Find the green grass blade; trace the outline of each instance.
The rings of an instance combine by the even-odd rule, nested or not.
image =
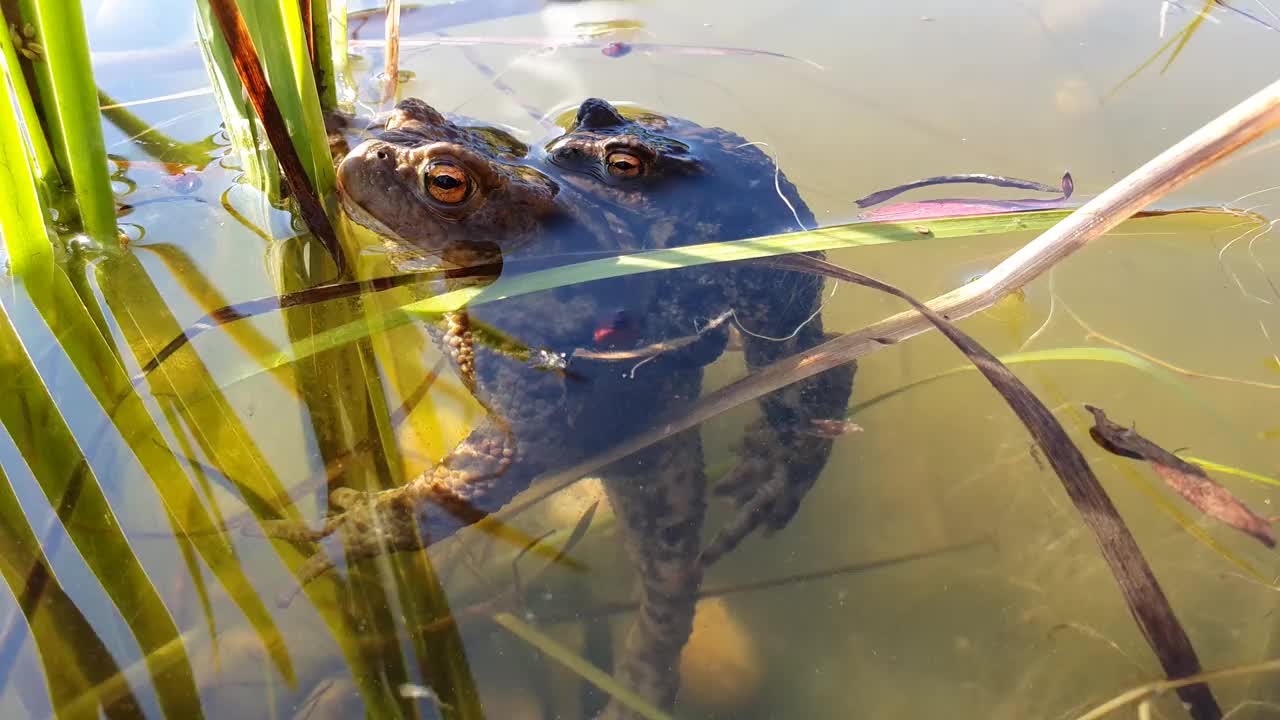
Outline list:
[[[195,353],[184,353],[171,365],[167,363],[147,377],[153,396],[183,424],[175,429],[175,436],[188,429],[202,452],[223,475],[238,484],[256,519],[301,518],[282,484],[238,417],[233,406],[215,385],[209,370]],[[136,360],[141,364],[148,361],[160,345],[182,331],[140,263],[129,253],[104,260],[98,274],[104,295]],[[362,631],[338,601],[334,582],[309,583],[305,590],[347,660],[351,674],[360,685],[362,698],[371,717],[399,717],[399,702],[381,681],[383,670],[375,658],[366,658],[359,643]],[[269,541],[290,573],[295,573],[306,557],[294,546],[285,541]]]
[[[260,363],[232,374],[228,385],[280,366],[304,360],[318,353],[408,324],[421,317],[432,318],[451,310],[588,281],[707,264],[817,250],[834,250],[928,239],[958,239],[1020,231],[1039,231],[1052,226],[1071,211],[1057,210],[1008,215],[955,218],[917,223],[854,223],[811,231],[645,252],[564,266],[510,278],[503,278],[483,288],[465,288],[368,315],[351,323],[295,340],[290,348],[273,358],[260,358]],[[1149,224],[1172,217],[1205,224],[1210,228],[1240,222],[1240,215],[1214,209],[1193,209],[1130,219],[1115,232],[1137,231]]]
[[[624,686],[607,673],[594,666],[543,632],[509,613],[501,612],[493,616],[494,622],[585,680],[608,694],[619,703],[647,720],[672,720],[671,716],[646,701],[633,691]]]
[[[428,298],[406,306],[404,310],[414,315],[435,316],[458,309],[579,283],[651,272],[693,267],[709,264],[763,258],[792,253],[843,249],[926,239],[950,239],[1025,230],[1045,230],[1067,215],[1070,211],[1044,211],[1013,216],[990,216],[905,223],[854,223],[813,230],[726,242],[717,242],[636,253],[573,264],[513,277],[504,277],[484,287],[469,287]]]
[[[239,158],[247,181],[274,201],[282,197],[283,178],[278,164],[234,66],[228,46],[220,34],[208,2],[198,0],[195,20],[198,43],[226,132]]]
[[[1199,465],[1207,471],[1219,472],[1232,475],[1274,487],[1280,487],[1280,480],[1261,474],[1197,457],[1188,455],[1180,455],[1184,460]]]
[[[335,110],[338,106],[338,78],[335,73],[335,59],[347,53],[345,16],[346,10],[345,0],[336,0],[331,4],[330,0],[311,0],[311,18],[315,57],[313,68],[321,110],[326,112]],[[343,20],[339,28],[341,36],[336,35],[332,32],[331,13],[340,13]]]
[[[309,50],[297,2],[292,0],[261,0],[239,5],[254,44],[258,48],[264,72],[298,154],[317,194],[322,198],[330,198],[336,186],[336,177],[329,149],[319,97],[311,66]]]
[[[1016,353],[999,356],[1000,361],[1007,365],[1049,362],[1093,362],[1123,365],[1137,370],[1173,387],[1186,396],[1188,391],[1181,379],[1173,373],[1132,353],[1114,348],[1091,347],[1090,346],[1057,348]],[[896,396],[949,377],[977,370],[972,364],[966,364],[910,382],[863,401],[849,408],[845,418],[851,418],[875,405]]]
[[[23,150],[23,129],[29,139],[43,137],[33,120],[37,116],[30,114],[24,128],[21,118],[13,112],[13,99],[8,83],[0,83],[0,143],[4,144],[0,151],[0,225],[14,274],[29,288],[40,294],[54,279],[54,273],[52,237],[45,223],[46,212],[37,191],[34,172],[29,160],[38,160],[38,156],[29,159]],[[105,318],[87,287],[77,287],[84,310],[90,314],[98,332],[107,334]],[[8,33],[1,33],[0,44],[5,44],[7,53],[13,48]],[[22,97],[20,72],[10,76]]]
[[[332,81],[338,96],[337,100],[339,104],[353,100],[356,94],[354,89],[355,83],[352,77],[352,70],[349,60],[348,42],[349,34],[348,24],[349,16],[347,0],[326,0],[329,7],[328,23],[331,39]]]
[[[137,701],[128,685],[112,686],[108,692],[101,684],[119,672],[114,658],[92,626],[58,582],[4,471],[0,467],[0,575],[18,602],[29,628],[44,672],[52,706],[59,720],[80,719],[97,720],[100,707],[108,718],[134,717],[139,710]]]
[[[80,0],[21,0],[23,21],[33,25],[43,50],[41,57],[33,63],[37,74],[46,129],[53,125],[59,128],[55,142],[63,144],[60,152],[55,149],[55,157],[59,162],[62,178],[72,185],[85,232],[105,249],[117,247],[114,199],[108,174],[105,147],[98,108],[97,91],[92,69],[83,15]]]
[[[24,143],[18,117],[12,112],[13,100],[8,84],[0,79],[0,226],[3,230],[4,240],[13,273],[28,283],[37,286],[48,283],[53,271],[53,251],[39,199],[36,193],[36,181],[24,149]],[[7,32],[3,32],[4,39],[0,41],[6,48],[6,56],[12,49]]]
[[[52,264],[51,248],[29,166],[15,144],[6,143],[17,130],[13,113],[0,112],[0,167],[7,171],[0,174],[0,223],[7,248],[30,299],[84,381],[154,483],[175,533],[188,537],[220,583],[257,630],[284,677],[292,678],[292,668],[280,635],[267,608],[248,581],[230,545],[214,532],[216,527],[186,478],[183,468],[167,450],[152,441],[160,433],[117,358],[116,351],[99,329],[103,325],[91,314],[67,275]],[[7,90],[0,88],[0,110],[9,108]],[[192,568],[192,580],[201,582],[199,568]]]
[[[97,480],[26,351],[5,309],[0,319],[0,389],[7,401],[0,403],[0,419],[86,563],[125,620],[144,654],[149,654],[178,637],[178,629],[147,574],[127,541]],[[168,668],[151,667],[156,692],[166,713],[172,717],[201,718],[201,707],[192,672],[182,649],[183,661]]]
[[[643,252],[591,261],[501,279],[482,288],[470,287],[431,297],[405,307],[406,311],[416,315],[434,316],[470,305],[476,305],[589,281],[717,263],[763,258],[793,253],[844,249],[925,239],[955,239],[1022,231],[1043,231],[1071,213],[1066,209],[1012,214],[954,218],[906,223],[853,223],[818,229],[729,242],[719,242]],[[1207,209],[1178,213],[1222,221],[1239,222],[1239,215]],[[1126,222],[1142,222],[1141,218]]]

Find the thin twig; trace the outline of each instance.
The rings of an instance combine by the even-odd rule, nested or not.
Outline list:
[[[387,0],[385,24],[385,59],[383,85],[384,90],[382,99],[385,101],[393,98],[397,95],[399,83],[400,13],[400,0]]]
[[[1173,364],[1099,332],[1089,325],[1075,312],[1063,302],[1063,309],[1085,330],[1087,339],[1094,339],[1122,350],[1176,374],[1189,378],[1211,380],[1238,384],[1270,390],[1280,390],[1280,385],[1255,380],[1210,374],[1190,370]]]
[[[1205,672],[1185,678],[1152,682],[1132,689],[1093,709],[1075,720],[1097,720],[1127,705],[1157,696],[1165,692],[1191,684],[1246,675],[1280,671],[1280,658],[1258,663],[1220,670]]]

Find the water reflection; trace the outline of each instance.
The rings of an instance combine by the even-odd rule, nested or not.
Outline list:
[[[375,335],[358,356],[319,355],[300,371],[284,361],[306,337],[360,318],[361,306],[270,315],[208,333],[148,382],[147,408],[162,427],[137,435],[73,422],[70,435],[33,432],[14,439],[72,454],[95,432],[114,447],[95,466],[127,543],[87,524],[82,561],[70,543],[44,543],[57,581],[21,604],[40,654],[18,648],[3,706],[17,714],[47,714],[46,681],[57,704],[113,680],[112,717],[171,710],[188,677],[207,716],[320,716],[363,711],[428,717],[482,706],[447,693],[477,687],[489,717],[589,717],[610,699],[533,650],[533,644],[491,631],[503,608],[662,703],[674,690],[674,666],[692,686],[684,693],[680,716],[1058,715],[1155,675],[1086,539],[1029,452],[1024,434],[978,384],[945,379],[947,392],[904,393],[859,417],[864,433],[832,443],[804,432],[804,420],[839,412],[848,377],[819,379],[632,457],[516,524],[524,539],[463,532],[433,549],[434,569],[413,554],[355,562],[311,585],[306,601],[269,609],[273,595],[295,589],[308,546],[267,543],[238,530],[281,514],[318,527],[329,489],[372,490],[434,471],[438,457],[454,457],[453,471],[512,450],[515,465],[470,499],[491,510],[540,472],[571,463],[647,426],[742,371],[899,308],[844,288],[832,298],[813,279],[721,266],[575,285],[454,314],[433,336],[420,323]],[[539,18],[487,3],[493,22],[465,27],[474,43],[406,54],[414,76],[403,91],[504,126],[504,162],[554,180],[559,221],[503,252],[503,279],[581,258],[762,234],[852,218],[852,199],[892,184],[953,171],[1055,178],[1067,166],[1087,195],[1264,80],[1276,52],[1257,25],[1218,12],[1162,76],[1154,68],[1107,94],[1166,40],[1157,34],[1158,7],[1046,2],[943,9],[918,2],[876,7],[554,3]],[[1095,343],[1099,335],[1223,378],[1271,374],[1267,276],[1277,257],[1261,228],[1216,259],[1235,231],[1148,224],[1084,254],[1014,307],[969,321],[975,334],[999,351]],[[136,162],[164,146],[111,129],[124,183],[138,186],[126,200],[188,196],[202,201],[136,202],[127,219],[139,229],[132,258],[103,261],[103,293],[114,328],[140,364],[207,310],[280,291],[280,268],[305,279],[309,250],[293,239],[287,216],[235,181],[234,167],[201,171],[191,193],[183,176]],[[1275,558],[1210,530],[1234,565],[1152,509],[1154,489],[1115,467],[1106,478],[1210,667],[1272,654],[1266,615]],[[1109,397],[1151,433],[1196,444],[1197,452],[1269,473],[1274,427],[1260,388],[1194,385],[1202,407],[1129,369],[1042,364],[1027,367],[1048,402],[1060,408]],[[726,528],[785,524],[799,494],[779,491],[829,468],[785,531],[718,562],[703,590],[846,564],[996,533],[999,549],[703,603],[691,622],[701,571],[696,548]],[[922,296],[955,286],[976,258],[1000,258],[1023,236],[839,252],[832,259],[905,281]],[[858,396],[876,396],[961,362],[928,337],[876,357],[859,374]],[[643,53],[484,43],[614,19],[629,33],[620,42],[655,43]],[[112,604],[90,566],[123,547],[136,552],[162,602]],[[1267,153],[1216,170],[1184,191],[1181,201],[1222,201],[1275,184]],[[197,62],[143,88],[135,65],[104,55],[103,86],[122,99],[187,90],[206,81]],[[591,94],[616,98],[628,117],[654,107],[665,120],[619,121],[604,107],[587,107],[574,141],[547,144],[544,117]],[[184,117],[166,129],[175,138],[206,138],[217,121],[211,102],[196,96],[137,109],[147,123]],[[4,542],[29,553],[55,502],[30,483],[6,519],[30,523]],[[130,627],[167,624],[166,607],[188,658],[162,657],[149,671],[142,657],[160,645],[133,641]],[[815,59],[825,71],[761,57],[665,52],[660,44],[755,48]],[[645,620],[628,640],[608,620],[631,624],[630,577],[646,578]],[[348,542],[376,547],[369,532],[415,538],[377,512]],[[470,344],[471,380],[459,380],[447,322]],[[458,287],[402,288],[362,299],[363,308]],[[180,468],[107,459],[161,447]],[[703,521],[707,474],[731,499]],[[206,507],[210,516],[178,530],[166,513]],[[1196,52],[1239,59],[1229,77],[1212,63],[1187,62]],[[20,491],[24,453],[6,449],[2,461]],[[377,48],[359,47],[360,72],[377,70]],[[674,118],[686,116],[741,136],[714,135]],[[365,274],[386,274],[386,254],[369,254]],[[698,653],[675,660],[692,624]],[[438,535],[458,521],[428,512]],[[556,531],[532,552],[519,549],[544,530]],[[1223,701],[1261,695],[1228,686]],[[162,700],[151,685],[161,677],[170,690]],[[1263,488],[1242,487],[1265,508]]]

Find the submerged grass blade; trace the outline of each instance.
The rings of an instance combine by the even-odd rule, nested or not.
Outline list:
[[[1168,59],[1161,70],[1162,73],[1168,70],[1180,54],[1191,38],[1209,16],[1210,12],[1219,0],[1206,0],[1201,9],[1178,36],[1179,38]]]
[[[282,676],[292,682],[294,672],[281,635],[267,607],[249,581],[232,546],[216,532],[218,527],[190,482],[182,466],[167,448],[154,442],[160,432],[141,399],[132,386],[127,374],[94,326],[61,271],[57,272],[47,293],[30,293],[31,302],[39,310],[84,381],[153,483],[175,534],[188,539],[225,591],[253,626]],[[192,580],[201,581],[200,568],[192,567]]]
[[[16,599],[27,623],[43,668],[54,713],[60,719],[99,718],[99,710],[110,719],[135,717],[142,711],[129,685],[103,687],[102,683],[118,673],[116,662],[98,634],[57,580],[2,468],[0,468],[0,574]],[[10,672],[13,658],[6,658],[0,672]]]
[[[0,320],[0,387],[7,400],[0,404],[0,418],[82,557],[127,623],[143,652],[148,655],[178,637],[177,627],[151,581],[130,546],[93,472],[21,341],[5,310]],[[201,709],[191,667],[180,647],[181,662],[169,667],[150,666],[156,692],[167,715],[178,717],[201,718]]]
[[[1009,354],[999,356],[1000,361],[1008,365],[1048,362],[1093,362],[1124,365],[1144,373],[1163,383],[1170,385],[1185,395],[1187,390],[1181,380],[1174,374],[1134,354],[1114,348],[1080,347],[1064,347]],[[850,418],[884,401],[901,394],[952,376],[977,371],[974,365],[966,364],[917,380],[887,391],[852,406],[845,416]]]
[[[164,263],[176,281],[182,285],[191,299],[197,306],[210,312],[227,305],[226,297],[215,283],[211,282],[182,247],[169,243],[153,243],[137,248],[154,254]],[[247,354],[256,360],[265,360],[277,356],[280,351],[275,344],[253,325],[243,323],[227,330],[230,337]],[[279,380],[282,387],[292,393],[297,391],[292,372],[280,365],[269,371]]]
[[[889,284],[810,256],[793,255],[767,261],[771,266],[813,273],[862,285],[894,296],[906,302],[970,359],[1016,414],[1045,455],[1085,525],[1090,530],[1126,604],[1148,644],[1170,678],[1182,678],[1202,671],[1195,649],[1131,532],[1082,454],[1050,410],[990,352],[929,307]],[[1195,720],[1216,720],[1223,714],[1210,688],[1202,683],[1182,687],[1177,692]]]
[[[1203,9],[1181,30],[1172,36],[1134,70],[1124,78],[1103,97],[1104,101],[1110,98],[1160,58],[1170,47],[1177,46],[1161,70],[1161,74],[1166,71],[1183,49],[1193,33],[1197,30],[1204,21],[1211,7],[1217,0],[1206,0]]]
[[[673,720],[670,716],[648,702],[605,672],[594,666],[540,630],[509,613],[501,612],[493,615],[493,621],[517,637],[535,647],[548,657],[608,694],[621,705],[648,720]]]
[[[288,494],[226,397],[216,388],[209,370],[193,352],[147,376],[147,382],[161,406],[183,422],[174,434],[189,431],[199,448],[223,476],[235,481],[256,519],[300,518]],[[180,328],[140,263],[132,255],[124,254],[101,264],[98,275],[103,293],[135,358],[142,364],[154,355],[159,338],[172,337]],[[398,702],[377,680],[382,670],[373,668],[374,659],[365,659],[357,642],[359,633],[336,601],[333,584],[312,583],[305,589],[347,660],[352,676],[358,679],[369,714],[379,717],[398,717]],[[290,572],[295,572],[306,558],[288,542],[271,543]]]
[[[1183,459],[1201,466],[1207,470],[1238,476],[1252,481],[1280,488],[1280,480],[1250,471],[1189,455],[1180,455]]]
[[[203,169],[216,158],[217,145],[209,138],[193,142],[183,142],[160,132],[152,125],[128,110],[105,92],[98,90],[97,98],[103,118],[122,132],[132,141],[134,146],[159,162],[191,166],[198,169]]]
[[[292,679],[292,668],[279,631],[264,604],[248,581],[230,545],[211,531],[216,527],[172,454],[152,441],[160,433],[116,355],[115,349],[98,329],[102,326],[88,309],[68,276],[59,268],[53,267],[47,231],[25,158],[13,157],[22,145],[3,143],[15,131],[13,114],[0,111],[0,161],[9,172],[0,174],[0,225],[10,256],[25,258],[14,266],[31,301],[91,392],[153,481],[175,533],[192,538],[193,546],[260,635],[282,675]],[[193,581],[203,582],[199,567],[191,567]],[[30,253],[40,253],[39,264],[29,258]],[[1,89],[0,98],[4,109],[9,107]]]

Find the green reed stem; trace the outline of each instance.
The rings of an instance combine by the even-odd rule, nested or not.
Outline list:
[[[3,39],[0,44],[6,67],[11,68],[8,77],[12,85],[19,112],[22,117],[34,119],[38,117],[24,74],[20,70],[21,66],[12,36],[8,31],[9,23],[0,12],[0,23],[3,23]],[[25,124],[26,133],[35,164],[35,170],[46,190],[49,183],[59,181],[58,171],[47,139],[36,122]]]
[[[345,0],[335,0],[332,4],[327,0],[311,0],[311,21],[314,46],[313,69],[321,109],[324,113],[336,110],[338,106],[337,77],[335,73],[335,60],[340,52],[345,56],[346,46]],[[332,33],[331,10],[342,13],[341,35]]]
[[[22,20],[33,27],[38,50],[25,43],[38,58],[30,61],[36,75],[45,128],[53,141],[55,158],[64,181],[70,181],[85,233],[104,249],[118,246],[114,200],[109,179],[105,147],[98,108],[97,95],[80,0],[20,0]]]

